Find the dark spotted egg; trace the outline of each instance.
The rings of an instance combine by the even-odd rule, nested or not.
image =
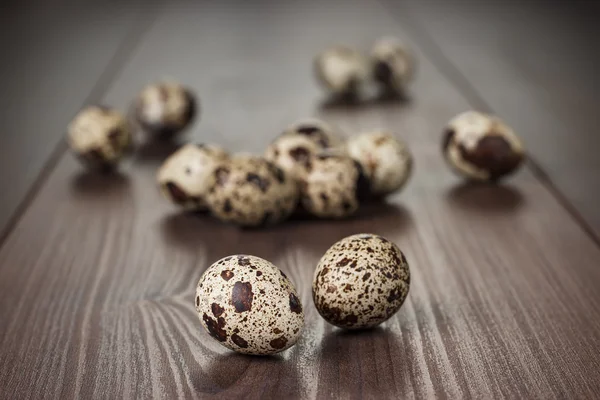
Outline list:
[[[372,72],[374,80],[384,89],[401,93],[405,91],[408,85],[414,78],[416,66],[415,58],[412,51],[405,43],[398,39],[393,37],[381,37],[374,45],[371,51]]]
[[[444,132],[442,149],[446,160],[455,171],[468,179],[480,181],[496,181],[515,172],[522,163],[525,157],[524,149],[520,139],[509,126],[495,116],[473,111],[468,111],[458,115],[449,122]]]
[[[357,212],[361,201],[368,197],[370,189],[370,184],[360,164],[351,158],[337,151],[320,153],[312,159],[312,167],[300,185],[301,198],[301,204],[304,210],[313,215],[322,218],[329,218],[336,219],[349,217]]]
[[[204,198],[214,170],[220,162],[228,159],[228,153],[218,146],[203,144],[186,144],[167,158],[157,173],[157,180],[160,188],[165,197],[175,204],[190,210],[205,210],[207,206]]]
[[[354,159],[360,163],[371,184],[371,193],[375,196],[384,196],[400,190],[407,182],[412,172],[413,158],[407,144],[387,131],[375,131],[357,135],[349,138],[346,144],[348,154]]]
[[[103,106],[94,105],[82,109],[74,118],[69,125],[67,138],[68,144],[82,164],[91,169],[105,168],[115,166],[127,152],[132,141],[132,130],[125,116],[115,109]]]
[[[399,247],[383,237],[373,234],[357,234],[345,238],[332,245],[321,259],[314,273],[312,289],[314,303],[320,315],[330,323],[344,329],[357,329],[373,327],[387,320],[397,312],[405,301],[409,290],[410,280],[409,264]]]
[[[354,94],[367,82],[369,75],[369,64],[365,57],[359,52],[345,46],[333,46],[318,54],[315,58],[313,63],[315,75],[320,85],[334,95],[350,95]]]
[[[305,179],[307,174],[311,171],[313,162],[313,157],[320,152],[327,149],[336,148],[341,148],[342,144],[342,140],[337,136],[337,129],[325,122],[314,118],[308,118],[296,122],[286,128],[283,133],[274,139],[267,148],[265,152],[265,158],[274,163],[284,170],[290,176],[301,181]]]
[[[238,154],[216,167],[212,175],[206,198],[207,203],[211,211],[215,216],[223,221],[230,222],[243,226],[261,226],[275,224],[285,219],[296,209],[298,202],[298,188],[295,180],[291,178],[281,169],[274,164],[261,157],[245,154]]]
[[[295,344],[301,335],[304,323],[303,309],[294,286],[284,273],[270,262],[258,257],[249,255],[233,255],[217,261],[206,270],[199,281],[196,291],[195,306],[202,324],[211,336],[224,346],[239,353],[259,355],[266,355],[280,352],[289,348]]]
[[[198,102],[191,90],[176,82],[170,81],[166,81],[148,85],[138,94],[134,104],[135,118],[144,131],[160,136],[171,136],[178,133],[188,126],[198,113]]]

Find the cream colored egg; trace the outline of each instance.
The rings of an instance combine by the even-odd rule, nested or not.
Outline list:
[[[249,255],[233,255],[217,261],[206,270],[199,281],[196,291],[195,306],[203,326],[214,339],[224,346],[239,353],[259,355],[266,355],[281,352],[293,346],[301,335],[304,323],[303,309],[296,290],[291,282],[284,273],[270,262],[258,257]]]
[[[235,155],[228,161],[220,163],[211,177],[211,183],[206,198],[207,203],[212,213],[221,220],[234,223],[243,226],[261,226],[277,223],[287,218],[296,209],[298,202],[298,188],[295,180],[291,178],[280,168],[261,157],[246,155]]]
[[[349,157],[342,154],[322,153],[312,159],[312,168],[300,186],[302,208],[316,217],[337,219],[348,217],[356,213],[362,200],[367,197],[370,189],[368,180],[365,176],[359,163]]]
[[[228,153],[217,145],[195,144],[187,144],[168,157],[158,171],[157,180],[160,188],[165,197],[174,203],[186,209],[193,210],[207,210],[205,196],[208,190],[215,169],[219,163],[228,159]]]
[[[416,66],[415,57],[412,51],[407,44],[397,38],[391,37],[382,37],[374,45],[371,52],[372,74],[375,81],[385,88],[391,90],[399,92],[405,91],[409,83],[414,79]]]
[[[357,234],[345,238],[332,245],[322,257],[314,273],[312,289],[314,303],[321,316],[331,324],[347,329],[360,329],[373,327],[387,320],[399,310],[408,295],[410,283],[410,274],[408,262],[399,247],[382,236],[372,234]]]
[[[198,112],[198,101],[190,90],[179,83],[171,81],[167,82],[160,82],[148,85],[139,93],[135,101],[135,115],[138,122],[144,130],[150,133],[163,136],[170,136],[178,133],[189,125]]]
[[[468,179],[480,181],[497,181],[515,172],[522,164],[525,157],[525,153],[522,142],[512,129],[496,116],[474,111],[468,111],[458,115],[450,120],[443,134],[442,150],[445,158],[454,171]]]
[[[67,140],[71,149],[85,166],[93,168],[112,166],[119,162],[132,142],[132,134],[130,126],[124,116],[118,110],[98,105],[86,107],[76,115],[68,127]]]
[[[412,172],[413,162],[413,157],[406,144],[392,135],[391,133],[383,131],[375,131],[357,135],[348,139],[347,144],[347,149],[348,155],[360,163],[366,176],[370,182],[371,193],[376,196],[380,196],[387,195],[400,190],[407,182]]]
[[[265,152],[265,158],[274,163],[284,170],[287,174],[299,180],[304,180],[312,167],[312,158],[323,150],[342,147],[342,140],[338,137],[337,130],[329,124],[323,121],[312,118],[298,121],[291,125],[268,146]]]
[[[369,72],[369,67],[368,62],[361,53],[345,46],[334,46],[320,53],[315,57],[314,64],[314,71],[318,81],[324,88],[334,94],[341,95],[356,93],[364,83],[368,80]]]

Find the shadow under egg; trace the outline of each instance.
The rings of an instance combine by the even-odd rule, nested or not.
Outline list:
[[[168,245],[184,249],[195,254],[201,248],[207,246],[211,246],[213,238],[217,243],[227,227],[210,216],[208,211],[180,211],[163,217],[160,223],[162,237]]]
[[[505,185],[489,183],[483,183],[467,181],[456,185],[447,192],[446,197],[449,203],[460,208],[468,211],[499,212],[506,212],[515,211],[525,203],[525,199],[519,190],[514,187]]]
[[[395,376],[392,370],[389,350],[395,339],[393,334],[387,329],[381,326],[363,330],[344,330],[335,328],[324,337],[320,357],[322,361],[318,380],[326,387],[336,387],[338,391],[335,396],[341,398],[351,397],[357,393],[362,393],[363,397],[394,398],[399,394],[397,386],[399,377]]]
[[[133,157],[136,162],[152,164],[160,164],[166,160],[166,158],[182,147],[185,143],[175,138],[170,138],[148,137],[143,142],[137,143],[133,151]]]
[[[103,198],[124,192],[129,189],[130,182],[128,176],[123,174],[115,167],[109,169],[91,170],[86,170],[79,172],[71,178],[70,186],[71,190],[75,195],[96,198]]]
[[[224,355],[212,355],[211,359],[199,373],[191,373],[192,384],[197,391],[203,393],[217,393],[228,398],[294,398],[298,396],[301,383],[296,366],[293,360],[285,360],[281,354],[267,355],[263,356],[245,355],[232,352]]]
[[[343,238],[357,233],[371,233],[386,236],[405,231],[413,225],[412,215],[404,206],[387,203],[383,201],[373,201],[362,204],[356,215],[343,219],[320,219],[312,217],[292,220],[287,222],[290,228],[290,237],[294,237],[294,243],[302,248],[321,255],[334,243]]]
[[[321,101],[318,107],[319,111],[323,112],[336,111],[347,111],[366,110],[379,108],[400,107],[408,105],[412,100],[408,91],[403,91],[387,90],[383,89],[372,93],[362,93],[353,95],[339,96],[331,96]]]

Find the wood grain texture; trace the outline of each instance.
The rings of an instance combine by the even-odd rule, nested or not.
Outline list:
[[[378,2],[347,1],[344,8],[314,0],[298,2],[220,3],[174,3],[165,9],[106,95],[104,102],[125,108],[137,89],[148,80],[170,73],[199,91],[203,107],[201,118],[185,139],[216,142],[235,150],[260,151],[291,120],[312,114],[326,118],[351,133],[380,126],[391,129],[410,144],[415,157],[415,173],[405,191],[390,198],[388,204],[367,206],[355,219],[343,221],[294,221],[266,230],[240,230],[205,217],[179,214],[159,195],[154,179],[156,168],[170,147],[146,146],[114,176],[86,175],[70,155],[63,157],[0,251],[0,398],[374,398],[592,398],[600,395],[600,292],[599,249],[527,169],[503,186],[465,186],[447,169],[440,155],[441,130],[447,119],[470,106],[465,98],[420,51],[420,72],[408,102],[371,101],[359,107],[326,103],[310,75],[310,56],[328,44],[340,41],[365,48],[381,34],[407,35]],[[306,314],[306,331],[296,346],[276,357],[244,357],[225,350],[203,331],[193,306],[195,284],[204,270],[219,257],[243,252],[266,258],[280,267],[297,286]],[[331,327],[318,316],[310,296],[311,276],[320,256],[336,240],[358,232],[375,232],[399,244],[411,264],[412,285],[408,300],[399,313],[377,330],[347,334]]]
[[[3,2],[0,6],[0,43],[5,61],[0,64],[0,91],[4,94],[0,100],[0,117],[2,121],[2,145],[0,149],[0,187],[4,188],[0,200],[0,234],[4,231],[19,205],[44,168],[49,159],[59,154],[62,149],[57,148],[65,132],[67,124],[83,103],[97,101],[101,95],[98,91],[101,85],[106,85],[123,44],[128,45],[131,37],[143,22],[140,17],[145,15],[137,1],[115,3],[79,2],[59,0],[53,1]]]
[[[427,47],[427,51],[463,89],[476,108],[490,109],[504,118],[523,136],[529,152],[540,165],[553,183],[573,206],[595,233],[600,238],[600,209],[597,205],[597,198],[600,193],[600,163],[597,153],[600,148],[600,136],[596,134],[600,119],[597,109],[597,91],[600,86],[600,79],[595,72],[600,66],[600,57],[595,40],[600,34],[597,22],[600,12],[596,2],[584,1],[560,2],[537,0],[524,3],[491,0],[484,2],[466,1],[408,0],[397,2],[386,0],[390,10],[395,13],[399,22],[419,36],[418,44]]]

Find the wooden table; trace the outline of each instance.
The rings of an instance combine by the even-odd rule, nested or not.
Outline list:
[[[50,6],[45,2],[3,5],[0,14],[3,20],[2,119],[0,229],[0,398],[7,398],[358,398],[599,398],[600,392],[600,175],[597,97],[597,8],[591,3],[454,2],[371,0],[327,1],[115,2],[74,2],[60,0]],[[201,97],[201,118],[181,140],[215,142],[234,151],[260,152],[284,126],[301,117],[318,116],[339,125],[348,134],[380,127],[390,129],[409,143],[415,157],[415,172],[406,190],[389,198],[387,204],[364,208],[356,218],[342,221],[293,221],[266,230],[246,231],[203,217],[180,214],[160,196],[154,181],[157,167],[177,145],[142,146],[114,177],[85,174],[61,140],[68,122],[83,104],[100,102],[124,109],[144,83],[173,76],[195,89]],[[296,283],[306,314],[306,331],[296,346],[276,357],[245,357],[225,350],[203,331],[193,306],[194,288],[202,272],[218,258],[235,253],[250,253],[273,261]],[[347,333],[333,328],[317,315],[310,294],[311,275],[321,255],[335,240],[359,232],[376,232],[401,245],[411,265],[412,284],[408,300],[396,316],[373,332]],[[356,107],[327,103],[310,73],[312,55],[331,44],[344,43],[366,51],[377,37],[389,34],[402,37],[415,48],[419,61],[418,75],[408,102],[371,101]],[[450,117],[471,107],[498,113],[522,135],[532,158],[519,174],[500,186],[468,186],[450,172],[440,154],[441,129]]]

